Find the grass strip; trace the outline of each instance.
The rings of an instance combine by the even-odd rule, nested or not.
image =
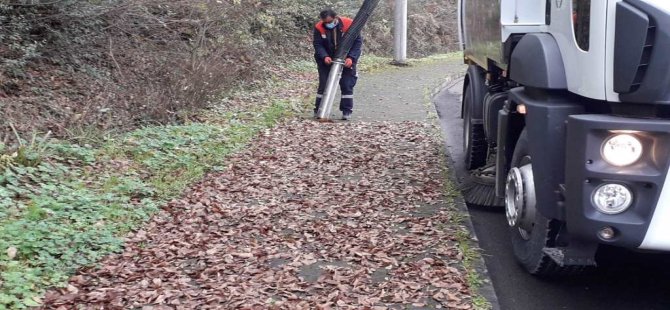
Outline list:
[[[0,174],[0,277],[0,309],[21,309],[41,304],[40,296],[50,287],[64,285],[71,274],[80,267],[92,265],[106,255],[122,250],[124,235],[144,223],[167,201],[178,196],[190,185],[202,178],[209,171],[224,168],[227,156],[242,148],[260,131],[271,127],[295,112],[295,106],[290,101],[278,101],[258,110],[218,115],[216,124],[204,123],[192,123],[180,125],[147,127],[109,139],[99,146],[80,145],[59,141],[51,141],[39,146],[40,154],[32,154],[38,147],[26,150],[20,159],[13,155]],[[22,157],[34,159],[29,161]]]
[[[480,292],[484,282],[478,268],[483,261],[481,254],[476,242],[472,237],[473,232],[470,232],[467,227],[467,223],[468,219],[467,210],[463,210],[457,207],[461,194],[450,173],[447,153],[440,143],[441,162],[444,185],[444,195],[450,207],[450,223],[457,226],[458,231],[455,237],[459,250],[463,258],[463,268],[466,273],[466,279],[471,293],[473,306],[475,310],[488,310],[492,309],[492,305]],[[432,109],[427,109],[430,111],[427,118],[433,126],[434,139],[442,139],[442,134],[437,113]],[[424,63],[429,63],[433,61],[448,61],[460,56],[455,54],[439,55],[423,60]],[[424,104],[432,107],[433,103],[430,88],[424,88]]]

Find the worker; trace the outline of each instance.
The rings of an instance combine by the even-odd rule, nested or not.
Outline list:
[[[349,30],[353,22],[351,18],[339,17],[335,11],[331,9],[325,9],[320,14],[320,21],[315,25],[313,42],[318,70],[319,76],[319,83],[314,113],[315,119],[318,115],[318,112],[326,86],[331,66],[334,60],[335,53],[344,36]],[[354,101],[354,89],[358,78],[356,66],[361,55],[363,42],[361,36],[359,35],[344,60],[344,68],[340,82],[341,95],[340,108],[343,120],[350,120],[353,111]]]

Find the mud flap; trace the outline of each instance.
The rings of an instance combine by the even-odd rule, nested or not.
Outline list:
[[[589,243],[573,242],[569,247],[557,248],[544,248],[543,252],[553,260],[557,264],[562,267],[570,266],[597,267],[595,256],[599,245],[595,243]]]

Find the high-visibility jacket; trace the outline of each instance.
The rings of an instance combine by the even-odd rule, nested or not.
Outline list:
[[[339,21],[338,25],[332,30],[327,29],[322,21],[317,23],[314,28],[314,34],[313,43],[315,51],[315,59],[319,64],[323,64],[324,59],[327,57],[333,58],[337,48],[342,40],[343,36],[347,33],[353,22],[352,19],[344,17],[338,17]],[[352,58],[353,62],[357,63],[361,55],[363,41],[361,36],[359,35],[355,41],[347,56],[348,58]]]

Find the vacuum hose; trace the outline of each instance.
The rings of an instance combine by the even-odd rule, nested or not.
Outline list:
[[[381,0],[365,0],[353,21],[352,25],[348,31],[344,36],[341,44],[335,52],[335,58],[332,65],[329,77],[319,109],[318,114],[319,119],[325,120],[329,119],[337,91],[337,86],[339,82],[344,65],[344,60],[369,19]]]
[[[345,35],[341,44],[338,48],[335,55],[335,59],[344,59],[353,45],[355,41],[361,33],[365,25],[373,13],[378,4],[379,4],[380,0],[366,0],[358,12],[351,26],[346,35]]]

